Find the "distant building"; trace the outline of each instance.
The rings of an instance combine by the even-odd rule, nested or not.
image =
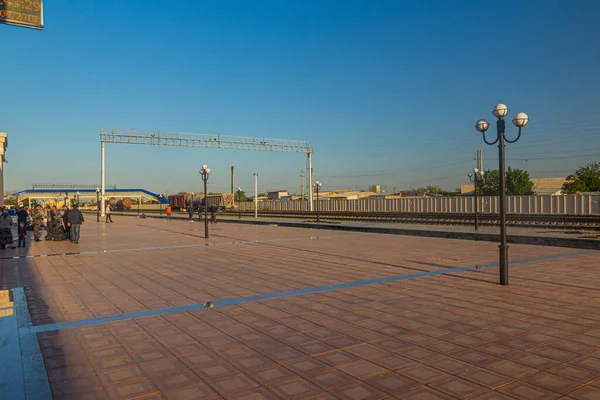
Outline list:
[[[381,186],[379,185],[373,185],[369,187],[369,191],[376,193],[381,193]]]
[[[566,182],[566,178],[556,177],[558,178],[536,178],[531,180],[534,184],[534,190],[536,194],[543,195],[562,195],[562,185]]]
[[[276,191],[268,192],[268,194],[267,194],[269,199],[278,200],[282,198],[282,197],[286,197],[290,195],[289,194],[287,190],[280,190]]]

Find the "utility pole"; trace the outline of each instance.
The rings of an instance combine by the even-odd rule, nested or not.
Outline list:
[[[301,200],[304,200],[305,188],[305,172],[303,168],[301,171]]]
[[[233,200],[232,199],[233,205],[235,205],[235,201],[234,186],[234,166],[231,166],[231,192]]]
[[[478,150],[477,151],[477,167],[479,171],[483,171],[482,156],[482,150],[480,149]]]
[[[255,214],[255,218],[259,217],[258,216],[258,173],[255,172],[254,175],[254,187],[255,191],[254,202]]]

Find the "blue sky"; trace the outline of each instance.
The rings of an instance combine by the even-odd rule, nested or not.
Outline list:
[[[224,134],[310,141],[314,149],[315,177],[323,183],[323,190],[380,184],[388,191],[435,184],[450,190],[467,182],[466,173],[475,166],[475,150],[484,149],[484,168],[497,168],[497,147],[487,146],[473,127],[478,118],[494,119],[491,111],[497,102],[507,103],[510,117],[520,110],[528,113],[531,121],[519,142],[507,146],[508,165],[529,170],[532,177],[564,176],[586,162],[600,159],[600,112],[598,105],[600,58],[600,2],[594,0],[484,1],[467,0],[379,1],[166,1],[56,0],[45,2],[45,31],[0,25],[2,78],[0,102],[0,130],[9,134],[4,188],[15,190],[29,187],[34,183],[99,183],[100,170],[100,127]],[[200,191],[199,167],[205,162],[213,169],[209,187],[215,191],[229,191],[231,164],[236,167],[236,185],[253,192],[253,172],[259,172],[259,189],[300,191],[300,169],[306,169],[305,155],[290,154],[107,144],[107,183],[160,191]]]

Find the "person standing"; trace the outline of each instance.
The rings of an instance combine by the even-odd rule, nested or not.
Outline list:
[[[171,221],[172,209],[170,205],[167,205],[166,210],[167,219]]]
[[[70,241],[70,226],[68,226],[68,215],[70,211],[65,204],[62,208],[63,212],[62,216],[63,222],[63,223],[67,237]]]
[[[38,206],[37,204],[32,212],[32,217],[34,236],[34,241],[41,241],[40,235],[41,233],[41,226],[43,221],[43,217],[42,206],[38,204]]]
[[[21,207],[17,213],[17,222],[19,225],[22,221],[26,227],[29,216],[29,215],[27,211],[24,207]]]
[[[25,248],[26,247],[27,229],[26,222],[19,222],[18,225],[18,246],[16,247],[21,247]]]
[[[69,211],[68,216],[68,224],[70,228],[71,241],[76,244],[78,244],[80,236],[80,228],[84,223],[84,219],[83,215],[79,209],[77,205],[75,205],[72,210]]]
[[[194,213],[193,204],[190,204],[188,207],[188,220],[189,222],[193,222],[193,215]]]
[[[15,248],[14,243],[12,232],[12,228],[13,222],[12,218],[9,214],[8,208],[2,208],[2,212],[0,216],[0,248],[5,249],[7,245],[12,246],[10,247]]]
[[[106,223],[113,223],[111,215],[111,207],[107,202],[105,210],[106,219]]]
[[[214,204],[210,206],[209,209],[211,216],[211,223],[216,223],[216,216],[217,208]]]

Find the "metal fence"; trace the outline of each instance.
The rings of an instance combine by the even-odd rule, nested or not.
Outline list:
[[[475,197],[405,197],[396,199],[372,198],[367,198],[356,200],[334,199],[325,199],[319,200],[319,209],[323,211],[368,211],[391,212],[429,212],[452,213],[467,213],[474,212]],[[522,214],[600,214],[600,193],[596,194],[574,195],[559,195],[507,196],[507,213]],[[275,200],[273,201],[258,201],[258,210],[287,211],[308,211],[308,200],[281,201]],[[499,213],[499,198],[495,196],[483,196],[478,198],[478,210],[482,213]],[[243,211],[254,210],[254,202],[236,202],[236,206]]]

